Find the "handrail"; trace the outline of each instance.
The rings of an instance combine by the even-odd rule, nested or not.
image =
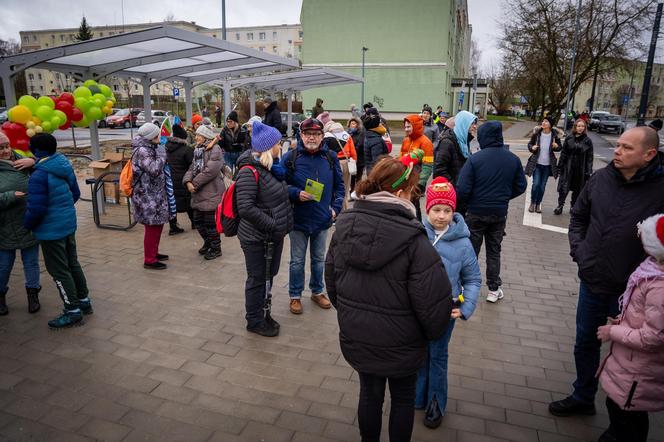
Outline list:
[[[104,183],[107,182],[106,177],[110,175],[116,175],[118,178],[112,181],[113,183],[119,181],[120,172],[114,171],[107,171],[95,179],[95,183],[92,187],[93,219],[97,227],[106,229],[127,231],[137,224],[136,220],[132,217],[131,206],[131,199],[127,197],[127,204],[129,219],[129,224],[125,226],[122,226],[114,224],[102,224],[100,219],[98,202],[97,196],[101,186],[103,190]],[[123,194],[122,198],[126,198]]]

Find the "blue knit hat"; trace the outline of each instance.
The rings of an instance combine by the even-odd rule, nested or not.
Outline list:
[[[254,121],[252,125],[252,133],[251,137],[252,150],[258,152],[266,152],[281,140],[282,136],[280,132],[275,128],[262,123],[258,121]]]

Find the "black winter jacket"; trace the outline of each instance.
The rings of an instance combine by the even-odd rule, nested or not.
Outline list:
[[[293,216],[286,183],[279,180],[256,159],[252,155],[252,151],[245,151],[238,159],[237,166],[239,170],[235,186],[235,198],[240,219],[238,230],[238,237],[241,243],[251,243],[262,242],[268,239],[276,240],[284,237],[293,228]],[[257,184],[254,173],[248,168],[239,169],[247,165],[251,165],[257,170],[259,177]]]
[[[623,293],[630,275],[646,257],[641,242],[638,237],[636,224],[648,217],[664,211],[664,168],[656,158],[638,172],[627,182],[617,168],[612,163],[594,173],[583,188],[577,201],[571,212],[569,231],[570,253],[573,259],[578,265],[580,279],[587,284],[594,295],[619,295]]]
[[[526,165],[525,172],[526,176],[532,176],[536,168],[539,156],[540,137],[543,130],[539,129],[534,131],[528,144],[528,149],[531,153]],[[549,175],[558,178],[558,170],[557,159],[554,152],[559,152],[562,148],[562,144],[560,140],[560,134],[557,128],[552,128],[552,138],[551,142],[552,144],[549,150],[551,171]],[[553,143],[557,144],[557,147],[553,148]],[[535,151],[534,146],[539,146]]]
[[[562,193],[566,193],[570,191],[578,192],[585,185],[593,171],[593,164],[594,156],[592,140],[586,134],[582,134],[579,138],[572,135],[567,136],[563,144],[562,149],[558,163],[559,176],[557,190]]]
[[[273,101],[265,110],[265,114],[263,120],[263,124],[276,128],[283,134],[285,134],[285,129],[282,124],[281,115],[279,110],[277,106],[277,102]]]
[[[222,130],[220,134],[221,139],[219,143],[222,149],[226,152],[242,152],[245,147],[246,130],[238,127],[235,132],[231,131],[226,125]]]
[[[424,227],[412,214],[398,204],[360,200],[352,209],[342,212],[338,218],[326,259],[325,278],[330,300],[338,311],[339,332],[341,349],[346,360],[357,372],[398,377],[414,374],[425,362],[427,341],[438,339],[448,327],[452,305],[450,283],[439,256],[429,242]]]
[[[364,147],[364,163],[368,175],[376,162],[378,157],[388,154],[387,146],[381,135],[371,130],[365,130]]]
[[[174,194],[176,201],[176,206],[179,213],[185,212],[191,208],[191,195],[182,182],[185,174],[189,168],[193,160],[193,149],[188,145],[186,140],[174,137],[170,137],[167,141],[165,145],[167,156],[167,161],[171,168]]]
[[[434,178],[441,176],[447,178],[456,187],[460,172],[464,165],[467,159],[463,155],[453,130],[449,130],[442,133],[435,152],[433,175]],[[469,133],[468,138],[468,144],[473,139]]]

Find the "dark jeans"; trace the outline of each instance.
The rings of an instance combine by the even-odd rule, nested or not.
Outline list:
[[[598,327],[606,324],[608,316],[614,317],[619,313],[618,300],[619,295],[607,295],[599,293],[592,293],[583,280],[580,284],[576,318],[576,337],[574,353],[577,377],[573,384],[574,390],[572,395],[575,400],[585,404],[593,404],[598,387],[598,380],[595,375],[599,367],[601,342],[596,335]]]
[[[544,195],[547,182],[551,173],[551,166],[545,166],[537,164],[535,169],[533,173],[533,180],[531,192],[531,203],[537,204],[541,203]]]
[[[614,401],[607,397],[606,402],[610,423],[610,431],[615,435],[617,442],[646,442],[649,429],[649,423],[648,412],[644,411],[629,411],[621,409]]]
[[[63,239],[55,240],[45,240],[40,243],[46,269],[54,280],[63,303],[66,310],[74,310],[79,308],[79,300],[84,299],[88,297],[88,289],[85,276],[77,258],[75,234],[73,233]]]
[[[224,152],[223,157],[224,155],[224,161],[227,166],[231,168],[231,170],[235,171],[237,161],[241,153],[242,152]]]
[[[247,275],[245,286],[245,301],[247,326],[252,327],[259,326],[264,320],[263,310],[266,291],[266,247],[264,242],[254,242],[250,243],[240,243],[244,253]],[[279,270],[281,257],[283,248],[283,237],[280,240],[274,241],[274,245],[271,269],[272,280],[277,274]]]
[[[501,254],[501,244],[503,239],[506,223],[506,216],[492,215],[485,215],[481,216],[468,213],[465,219],[471,235],[470,239],[476,255],[479,255],[483,241],[486,240],[486,279],[487,285],[490,291],[496,291],[502,284],[500,276]]]
[[[565,205],[565,201],[569,192],[570,191],[566,192],[559,192],[558,205],[562,207],[563,206]],[[575,204],[576,200],[577,200],[580,193],[580,191],[572,191],[571,200],[571,207],[572,209]]]
[[[360,394],[358,408],[358,420],[362,442],[379,442],[382,424],[382,408],[384,400],[386,380],[389,383],[391,406],[389,420],[389,442],[410,442],[413,427],[414,413],[416,374],[398,378],[388,378],[365,373],[359,373],[360,383]]]
[[[221,243],[220,234],[216,231],[215,211],[202,211],[194,209],[194,224],[199,234],[204,241],[204,247],[217,251],[221,251]]]

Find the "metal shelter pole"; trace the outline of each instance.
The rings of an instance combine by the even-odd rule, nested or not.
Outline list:
[[[225,0],[222,0],[222,40],[226,40],[226,8],[225,4],[226,4]]]
[[[253,86],[249,88],[249,92],[250,112],[250,117],[256,115],[256,90]]]
[[[224,102],[224,120],[225,120],[231,111],[231,101],[230,92],[231,94],[230,82],[226,80],[223,84]]]
[[[143,100],[144,104],[143,108],[145,117],[145,122],[152,122],[151,106],[150,87],[150,79],[146,77],[141,78],[141,82],[143,90]]]
[[[101,160],[101,154],[99,140],[98,124],[96,120],[91,122],[89,127],[91,144],[91,155],[94,160]]]
[[[287,130],[286,132],[289,137],[292,137],[293,133],[292,132],[292,105],[293,91],[288,89],[287,94],[288,94],[287,101]]]
[[[362,75],[361,96],[361,104],[359,105],[363,106],[364,104],[365,90],[365,54],[368,49],[367,47],[362,47],[362,69],[361,73]]]
[[[192,116],[193,116],[192,103],[192,84],[191,80],[184,80],[185,98],[185,107],[186,119],[187,123],[191,126]]]
[[[11,74],[6,74],[1,77],[5,95],[6,105],[7,109],[8,109],[16,105],[16,96],[13,79]],[[24,75],[24,73],[21,74]]]

